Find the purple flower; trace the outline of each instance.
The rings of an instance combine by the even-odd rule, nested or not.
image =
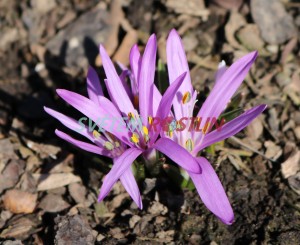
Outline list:
[[[188,153],[198,162],[202,170],[200,174],[194,173],[187,171],[193,181],[198,192],[203,202],[207,208],[226,224],[232,224],[234,219],[233,211],[223,187],[217,175],[209,162],[203,157],[198,157],[197,153],[210,145],[227,138],[237,133],[243,129],[265,109],[267,105],[259,105],[245,112],[241,115],[225,124],[220,130],[215,130],[210,133],[206,124],[206,118],[218,118],[244,79],[257,56],[257,52],[252,52],[241,58],[228,68],[222,63],[217,73],[215,85],[197,115],[201,120],[198,126],[203,131],[176,130],[168,132],[160,139],[155,143],[155,148],[166,155],[171,159],[176,162],[179,154]],[[177,92],[173,102],[174,116],[177,122],[183,118],[189,118],[193,117],[193,111],[197,95],[192,86],[188,65],[180,37],[176,31],[172,30],[169,35],[167,42],[167,61],[170,84],[171,86],[175,78],[184,72],[187,72],[183,82]],[[186,164],[190,159],[186,159]]]
[[[154,80],[157,45],[155,34],[149,38],[142,58],[136,45],[132,49],[130,55],[131,72],[124,69],[119,77],[112,62],[104,49],[100,44],[100,54],[107,79],[104,80],[111,100],[104,97],[98,76],[94,70],[90,67],[87,76],[87,89],[89,98],[84,97],[76,93],[61,89],[57,90],[58,95],[67,102],[94,122],[97,122],[100,117],[119,119],[118,127],[117,128],[107,124],[101,124],[101,132],[94,130],[91,133],[86,125],[79,131],[77,121],[51,109],[45,107],[45,111],[57,119],[67,127],[79,133],[91,141],[93,144],[80,141],[58,130],[55,131],[58,136],[84,150],[112,158],[114,163],[111,170],[104,178],[98,199],[99,202],[105,198],[115,183],[120,179],[123,185],[138,207],[142,209],[142,203],[139,190],[131,169],[131,164],[138,156],[142,155],[146,158],[154,151],[156,140],[159,135],[159,131],[148,130],[153,117],[159,117],[163,118],[167,116],[171,110],[172,102],[177,91],[186,75],[185,71],[179,74],[162,96],[154,84]],[[186,151],[181,155],[177,156],[176,161],[184,169],[192,173],[199,173],[201,170],[197,161]],[[137,123],[140,119],[142,123],[142,127],[136,127],[130,130],[128,126],[131,123]],[[126,82],[125,77],[129,72],[131,79],[131,84],[130,89]],[[127,116],[128,120],[122,118]]]

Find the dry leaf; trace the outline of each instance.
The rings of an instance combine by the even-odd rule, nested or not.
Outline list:
[[[247,24],[246,26],[237,31],[237,37],[240,42],[244,47],[250,51],[256,50],[261,51],[263,51],[264,43],[259,34],[259,30],[256,24]],[[261,54],[263,52],[259,52],[261,56]]]
[[[45,158],[50,156],[51,158],[56,159],[56,156],[59,151],[61,151],[61,148],[53,145],[44,144],[40,144],[29,140],[27,142],[27,146],[34,151],[38,153],[41,157],[41,158]]]
[[[284,87],[284,93],[286,93],[295,105],[300,105],[300,82],[299,69],[297,72],[296,70],[292,76],[292,82],[288,84]]]
[[[251,139],[256,140],[262,135],[263,129],[263,125],[260,119],[261,118],[255,118],[250,124],[247,128],[247,136]]]
[[[48,194],[48,195],[44,197],[38,207],[42,209],[47,212],[51,212],[56,213],[54,212],[59,212],[70,207],[70,206],[67,202],[63,200],[62,196],[55,194]]]
[[[266,141],[264,144],[264,145],[266,148],[265,156],[270,159],[276,160],[277,159],[281,156],[282,152],[282,151],[281,147],[276,145],[274,142],[270,141]]]
[[[129,54],[132,46],[137,43],[138,39],[138,36],[136,31],[131,31],[127,33],[118,49],[113,57],[113,60],[122,64],[126,66],[129,64]]]
[[[292,176],[288,178],[288,182],[291,188],[299,195],[300,195],[300,172],[296,173],[298,174]]]
[[[110,203],[110,211],[114,211],[115,209],[119,208],[125,199],[128,198],[128,194],[127,193],[124,193],[120,194],[114,197]]]
[[[288,178],[293,175],[295,175],[299,170],[300,172],[300,152],[299,149],[296,153],[289,157],[286,161],[281,164],[281,171],[284,178]]]
[[[18,181],[20,176],[24,171],[24,167],[25,165],[24,161],[20,160],[14,160],[7,164],[2,173],[1,175],[0,173],[0,193],[6,189],[13,187]]]
[[[241,27],[246,25],[246,22],[243,16],[237,12],[233,11],[232,11],[230,15],[229,21],[227,23],[225,27],[225,35],[227,40],[232,47],[242,50],[244,50],[244,47],[241,45],[239,43],[236,39],[235,36],[236,33]]]
[[[77,182],[81,182],[81,181],[80,177],[73,175],[75,174],[69,173],[55,173],[53,174],[34,174],[33,176],[38,182],[39,183],[37,189],[39,191],[43,191],[57,188],[61,187]]]
[[[84,204],[88,204],[88,201],[86,197],[87,191],[84,185],[77,183],[73,183],[69,185],[69,192],[71,196],[75,201],[77,203]]]
[[[118,46],[119,42],[118,41],[119,27],[121,22],[124,17],[124,14],[119,0],[112,0],[114,1],[111,1],[110,9],[111,7],[110,16],[108,19],[111,25],[111,30],[108,37],[105,42],[104,46],[108,54],[108,55],[112,55]]]
[[[30,237],[30,232],[35,225],[35,223],[29,219],[24,217],[22,217],[20,218],[12,223],[13,224],[9,224],[8,228],[2,231],[2,232],[0,235],[1,238],[8,238],[12,237],[16,239],[26,239],[29,235]]]
[[[298,42],[298,38],[292,38],[285,46],[282,52],[281,56],[280,63],[284,65],[287,61],[289,56],[292,52],[295,47],[297,46]]]
[[[8,190],[5,194],[3,198],[3,201],[5,208],[9,210],[13,213],[19,214],[20,213],[32,213],[36,207],[37,195],[38,194],[34,194],[19,190],[15,189],[11,190]]]
[[[227,154],[228,158],[231,163],[238,171],[242,171],[242,173],[246,176],[247,176],[252,173],[251,169],[246,165],[238,155],[235,155]]]
[[[167,0],[165,4],[166,4],[167,7],[171,9],[175,12],[181,14],[185,14],[189,15],[202,17],[205,21],[208,18],[209,14],[209,10],[205,8],[205,5],[203,0],[193,0],[185,1],[171,0]]]
[[[243,0],[212,0],[212,2],[226,9],[231,10],[238,10],[241,6],[243,4]]]

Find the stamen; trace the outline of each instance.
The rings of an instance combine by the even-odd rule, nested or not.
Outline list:
[[[202,128],[202,133],[205,134],[207,133],[211,123],[210,122],[206,122],[203,129]]]
[[[93,133],[93,137],[97,139],[101,136],[99,132],[97,130],[93,130],[92,135]]]
[[[142,129],[144,134],[147,135],[149,134],[148,128],[145,126],[144,125]]]
[[[148,116],[148,121],[149,125],[152,125],[153,121],[153,118],[150,116]]]
[[[114,148],[113,144],[111,142],[107,141],[106,141],[104,145],[104,147],[108,150],[113,150]]]
[[[131,141],[136,144],[137,143],[139,142],[139,135],[138,134],[134,132],[131,137]]]
[[[176,130],[181,130],[183,127],[178,120],[176,123]]]
[[[113,142],[115,143],[116,148],[120,147],[120,143],[117,141]]]
[[[128,114],[129,119],[134,119],[134,114],[130,112]]]
[[[183,96],[182,99],[182,104],[186,104],[187,103],[191,100],[191,96],[190,92],[187,91]]]
[[[194,143],[192,139],[188,139],[185,144],[186,149],[191,152],[194,148]]]

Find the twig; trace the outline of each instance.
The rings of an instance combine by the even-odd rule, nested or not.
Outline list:
[[[272,162],[276,162],[276,161],[272,159],[267,157],[266,155],[250,146],[247,144],[241,141],[241,140],[234,136],[230,137],[230,139],[231,139],[236,143],[240,144],[243,147],[249,150],[254,152],[255,153],[260,155],[266,159],[271,161]]]

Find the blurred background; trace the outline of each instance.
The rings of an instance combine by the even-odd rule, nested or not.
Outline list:
[[[101,1],[89,0],[0,0],[0,244],[7,244],[148,244],[300,244],[300,81],[299,50],[300,2],[287,0],[189,0],[185,1],[165,0],[107,0]],[[172,28],[176,29],[182,38],[189,63],[193,85],[200,93],[199,98],[200,106],[212,87],[218,63],[223,59],[229,65],[238,58],[253,50],[258,50],[259,56],[241,88],[235,97],[235,107],[246,109],[262,103],[268,104],[268,109],[245,130],[236,136],[203,152],[217,171],[232,204],[235,214],[235,223],[231,226],[224,225],[205,208],[195,190],[174,182],[165,169],[159,169],[159,177],[146,175],[141,178],[140,186],[143,196],[144,210],[138,210],[120,184],[116,185],[103,203],[97,203],[97,195],[103,177],[109,169],[110,160],[84,152],[57,138],[54,133],[55,127],[65,131],[64,127],[44,113],[43,105],[53,108],[78,119],[82,115],[57,98],[55,91],[59,87],[86,95],[86,73],[89,65],[97,68],[102,82],[105,77],[98,52],[98,45],[102,43],[114,61],[128,66],[130,47],[137,42],[142,52],[149,36],[153,33],[157,34],[159,61],[158,73],[165,70],[166,55],[165,50],[167,35]]]

